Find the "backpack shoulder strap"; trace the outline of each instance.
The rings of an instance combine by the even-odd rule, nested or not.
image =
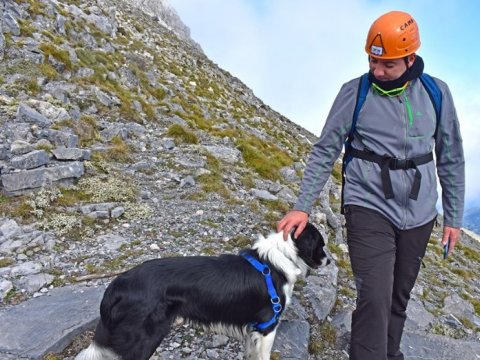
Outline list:
[[[441,91],[434,79],[429,75],[425,73],[420,74],[420,79],[430,98],[434,107],[436,115],[437,123],[437,127],[440,120],[442,104],[442,96]]]
[[[354,109],[351,128],[348,137],[347,142],[351,142],[353,140],[353,136],[355,129],[359,113],[365,101],[371,84],[367,72],[360,77],[360,79],[357,94],[356,104]]]
[[[341,204],[341,214],[344,214],[344,199],[345,177],[345,173],[347,165],[352,159],[351,150],[351,146],[359,113],[365,101],[371,84],[367,72],[360,77],[357,93],[355,108],[353,113],[352,122],[348,137],[344,143],[345,151],[342,160],[342,181]]]

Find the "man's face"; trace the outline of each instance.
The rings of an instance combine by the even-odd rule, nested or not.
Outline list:
[[[390,81],[398,79],[407,69],[407,65],[404,58],[396,59],[377,59],[370,56],[369,66],[371,71],[375,78],[381,81]],[[415,57],[409,56],[408,61],[410,67],[413,63]]]

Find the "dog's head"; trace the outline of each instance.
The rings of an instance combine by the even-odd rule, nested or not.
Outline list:
[[[314,225],[309,222],[303,231],[298,238],[294,238],[293,235],[295,229],[292,233],[291,237],[295,244],[298,251],[298,255],[308,266],[312,268],[316,268],[320,266],[324,266],[329,264],[330,262],[324,250],[325,244],[323,237]]]

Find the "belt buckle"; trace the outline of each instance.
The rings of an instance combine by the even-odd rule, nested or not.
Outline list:
[[[408,169],[408,159],[403,159],[393,158],[393,165],[394,169],[400,170],[399,169],[405,170]]]

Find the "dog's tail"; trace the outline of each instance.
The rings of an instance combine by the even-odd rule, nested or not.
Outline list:
[[[99,347],[95,342],[92,342],[89,347],[83,350],[76,356],[74,360],[121,360],[121,358],[112,351],[106,348]]]

